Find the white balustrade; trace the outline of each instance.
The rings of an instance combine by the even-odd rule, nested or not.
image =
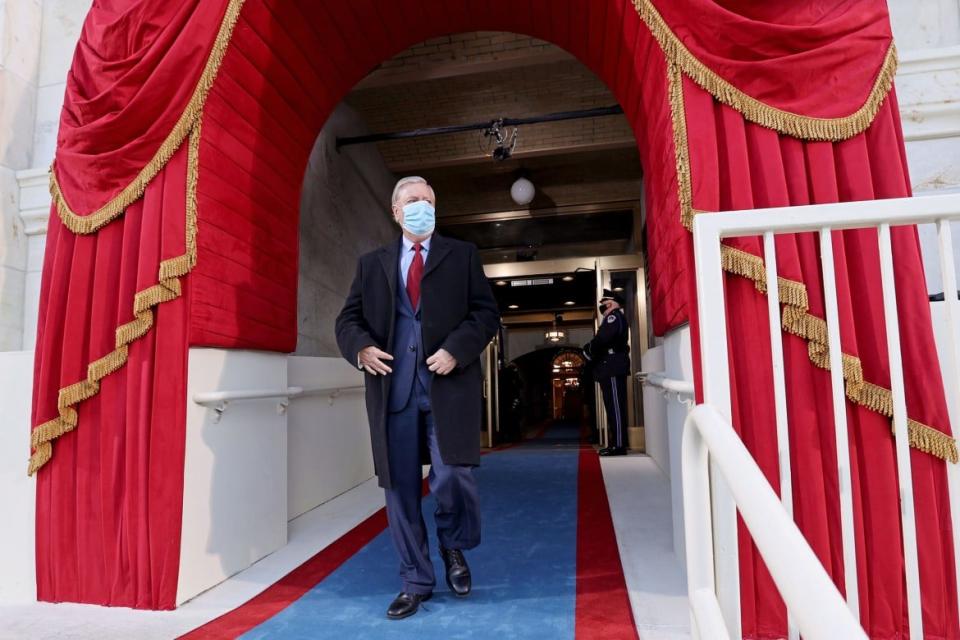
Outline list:
[[[693,225],[699,317],[712,319],[701,325],[701,355],[704,401],[716,415],[711,429],[723,429],[739,443],[730,424],[731,404],[721,246],[723,238],[758,236],[763,238],[767,289],[781,490],[780,506],[788,520],[793,514],[788,422],[775,239],[775,234],[814,232],[819,234],[838,468],[842,545],[847,606],[852,620],[859,620],[859,605],[844,381],[833,241],[835,232],[857,228],[877,228],[884,312],[893,402],[893,421],[904,552],[910,637],[923,637],[916,533],[907,418],[890,226],[935,223],[939,238],[941,272],[945,293],[946,346],[942,351],[945,390],[952,426],[960,425],[960,339],[956,328],[960,319],[950,220],[960,220],[960,194],[715,213],[697,216]],[[712,500],[711,518],[712,544],[700,539],[689,560],[691,608],[705,620],[714,615],[707,593],[714,594],[730,638],[740,638],[739,572],[736,539],[736,508],[746,520],[756,498],[733,495],[715,469],[723,465],[715,456],[710,468],[709,494],[703,492],[707,484],[703,477],[686,478],[688,464],[698,468],[705,464],[705,451],[684,457],[684,503]],[[789,638],[816,637],[801,613],[820,594],[809,584],[791,600],[780,581],[776,582],[789,607]],[[956,464],[947,465],[954,531],[960,531],[960,470]],[[776,559],[765,552],[759,538],[764,534],[751,528],[751,533],[772,573]],[[703,524],[687,515],[688,557],[691,551],[690,531]],[[955,558],[960,559],[960,535],[953,540]],[[700,427],[692,413],[687,431]],[[709,550],[711,571],[705,569],[705,552]],[[764,491],[772,489],[760,473]],[[769,553],[782,554],[775,545]],[[831,637],[855,637],[836,633]]]

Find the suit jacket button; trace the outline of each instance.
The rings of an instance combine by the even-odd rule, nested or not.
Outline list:
[[[410,351],[412,352],[416,351],[416,347],[414,345],[410,345],[409,348]]]

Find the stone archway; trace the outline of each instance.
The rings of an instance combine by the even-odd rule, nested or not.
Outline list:
[[[199,234],[194,296],[201,299],[214,287],[218,304],[202,317],[193,316],[191,333],[210,346],[294,350],[296,335],[295,259],[274,266],[270,255],[291,254],[285,247],[296,247],[299,183],[289,176],[302,176],[313,140],[334,107],[375,65],[408,47],[434,36],[491,28],[534,36],[565,48],[599,76],[621,104],[637,138],[647,183],[651,253],[661,244],[687,244],[678,216],[672,127],[660,126],[669,115],[664,56],[632,6],[625,4],[559,2],[541,8],[494,1],[481,12],[467,4],[461,12],[436,4],[368,2],[354,6],[276,4],[274,8],[254,3],[245,5],[204,110],[203,133],[199,148],[198,217],[200,228],[231,228],[232,243],[215,232]],[[678,291],[664,299],[660,331],[685,321],[686,294]],[[238,250],[253,257],[242,269],[242,282],[226,283],[217,275]],[[282,291],[269,318],[256,302],[266,285]],[[669,282],[679,275],[664,264],[651,266],[656,279],[659,268]]]

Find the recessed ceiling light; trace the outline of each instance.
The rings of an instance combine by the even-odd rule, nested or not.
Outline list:
[[[498,286],[505,286],[509,283],[507,281],[503,280],[499,280],[494,283]]]
[[[624,291],[624,288],[622,287],[614,287],[613,291],[617,292],[621,292]]]
[[[510,309],[518,309],[520,305],[512,304],[507,307]]]
[[[562,277],[562,280],[566,282],[569,282],[574,280],[574,277],[571,275],[567,275]]]
[[[566,301],[563,303],[567,306],[571,306],[575,305],[575,301],[569,300],[567,301]]]

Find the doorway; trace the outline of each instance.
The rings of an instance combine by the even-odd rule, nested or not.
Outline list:
[[[325,125],[311,154],[301,195],[300,273],[297,356],[337,356],[331,321],[338,308],[338,293],[347,289],[353,274],[350,268],[331,268],[331,254],[338,264],[351,265],[356,256],[387,242],[398,233],[387,209],[394,180],[405,175],[423,175],[437,193],[438,233],[477,244],[504,320],[503,329],[483,355],[485,418],[480,442],[487,448],[522,439],[555,414],[553,365],[548,353],[524,357],[538,350],[581,349],[597,328],[596,302],[605,287],[624,296],[631,327],[632,361],[638,365],[647,341],[646,259],[644,237],[643,173],[632,129],[613,93],[587,66],[559,47],[538,38],[507,32],[470,32],[437,37],[415,45],[380,64],[348,93]],[[581,421],[596,444],[606,445],[605,421],[599,389],[588,375],[580,375],[576,385],[564,383],[557,393],[569,399],[579,397]],[[642,429],[641,395],[632,376],[628,385],[629,425]]]
[[[488,264],[485,269],[503,313],[503,329],[495,344],[488,348],[488,353],[499,352],[500,368],[486,370],[487,387],[497,389],[492,401],[500,404],[494,414],[501,421],[492,423],[493,435],[485,434],[484,442],[513,441],[536,428],[536,424],[552,415],[554,355],[572,351],[582,353],[582,346],[592,338],[598,325],[596,303],[604,289],[624,289],[617,292],[625,297],[625,313],[630,323],[631,373],[639,372],[640,356],[648,346],[648,308],[644,256],[640,254]],[[606,446],[606,423],[599,386],[581,370],[578,383],[583,399],[585,415],[583,421],[596,444]],[[628,378],[628,417],[636,450],[642,450],[642,394],[635,376]]]

